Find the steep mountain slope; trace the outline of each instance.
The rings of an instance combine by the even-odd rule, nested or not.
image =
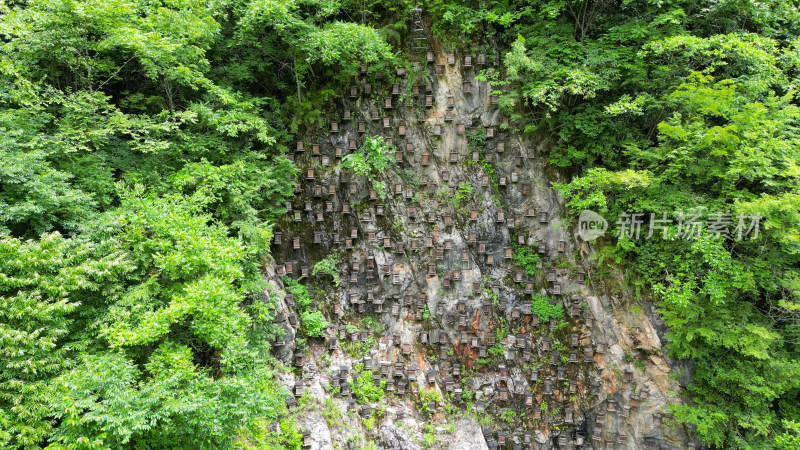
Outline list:
[[[352,87],[330,106],[327,129],[310,130],[298,138],[294,159],[301,169],[289,214],[278,224],[272,250],[276,263],[271,279],[282,306],[286,334],[276,351],[294,371],[283,380],[301,401],[294,409],[312,448],[358,448],[373,439],[379,448],[580,448],[591,445],[618,448],[685,448],[690,439],[684,429],[669,422],[665,407],[677,391],[653,318],[621,289],[613,276],[596,277],[587,257],[593,250],[562,220],[564,204],[550,185],[560,176],[546,165],[547,142],[534,142],[517,133],[498,108],[490,86],[475,77],[490,65],[484,50],[455,55],[434,42],[435,49],[421,53],[414,66],[397,69],[397,77],[379,77],[366,65]],[[359,177],[343,163],[351,153],[373,156],[380,144],[379,136],[392,150],[392,162],[381,172]],[[321,338],[307,338],[297,331],[304,326],[297,283],[304,284],[329,325]]]

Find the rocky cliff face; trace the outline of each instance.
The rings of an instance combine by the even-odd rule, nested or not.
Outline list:
[[[276,227],[277,236],[272,249],[276,264],[270,274],[283,311],[279,318],[287,333],[275,353],[293,369],[282,377],[299,402],[299,426],[308,431],[307,443],[314,449],[378,447],[389,449],[443,448],[458,449],[507,448],[685,448],[690,440],[685,430],[662,418],[678,387],[672,378],[650,306],[633,304],[613,276],[598,277],[588,259],[593,250],[562,221],[564,204],[550,185],[559,175],[547,167],[546,145],[519,135],[500,111],[488,85],[475,79],[480,70],[490,68],[483,53],[452,55],[438,47],[414,69],[399,70],[396,78],[375,79],[368,70],[327,111],[331,129],[313,130],[300,137],[295,160],[301,170],[290,212]],[[341,156],[358,151],[366,136],[383,136],[396,150],[395,164],[379,176],[387,188],[383,199],[369,181],[341,168]],[[310,287],[314,300],[331,324],[324,339],[313,338],[298,346],[298,323],[292,298],[283,291],[283,276],[293,277]],[[352,384],[360,374],[385,390],[385,401],[358,403]],[[342,282],[310,275],[314,264],[332,254]],[[552,318],[531,312],[546,300],[564,315]],[[527,248],[530,265],[522,268],[514,261]]]

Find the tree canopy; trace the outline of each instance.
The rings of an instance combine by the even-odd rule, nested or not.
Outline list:
[[[393,58],[390,47],[375,28],[341,18],[343,5],[336,2],[116,0],[108,1],[37,0],[0,4],[0,324],[0,446],[32,448],[172,448],[229,447],[237,436],[247,435],[279,415],[285,394],[273,381],[278,365],[269,355],[267,342],[279,331],[272,325],[276,303],[262,277],[275,218],[284,213],[296,168],[284,155],[286,140],[299,124],[310,122],[315,103],[323,102],[333,62],[347,75],[363,61]]]
[[[694,368],[684,404],[674,406],[675,420],[693,424],[704,443],[722,448],[792,448],[788,436],[796,435],[800,400],[800,308],[798,234],[800,227],[798,127],[797,76],[798,9],[792,2],[655,2],[586,0],[499,4],[475,14],[515,18],[508,26],[492,19],[482,21],[505,37],[509,49],[503,55],[504,73],[487,74],[520,131],[551,140],[550,163],[562,167],[572,180],[559,187],[575,217],[586,208],[602,213],[612,222],[622,215],[642,212],[644,231],[664,214],[718,218],[716,225],[728,235],[714,234],[706,222],[691,239],[675,220],[666,228],[666,239],[607,238],[598,244],[597,261],[630,271],[629,287],[655,300],[668,326],[668,348],[671,356],[693,360]],[[760,236],[737,240],[738,217],[760,217]]]
[[[374,72],[404,63],[410,1],[296,0],[9,0],[0,2],[0,384],[0,446],[23,448],[226,448],[281,414],[284,394],[275,383],[268,341],[276,336],[274,294],[263,278],[274,220],[282,214],[297,170],[284,152],[292,134],[321,124],[323,108],[366,61]],[[696,239],[682,239],[674,222],[665,229],[669,239],[603,238],[597,245],[597,264],[630,270],[629,287],[655,303],[669,327],[669,353],[694,362],[685,402],[674,407],[676,421],[693,425],[704,443],[722,448],[797,448],[800,425],[800,106],[798,102],[800,15],[795,2],[734,0],[557,0],[468,2],[461,0],[425,1],[425,21],[437,38],[455,49],[482,47],[502,69],[484,72],[516,130],[549,142],[548,160],[570,180],[558,186],[574,216],[590,208],[612,219],[631,212],[719,215],[733,231],[738,217],[761,217],[759,236],[742,240],[715,236],[702,227]],[[372,141],[368,154],[347,163],[373,178],[374,188],[384,191],[379,175],[389,154],[382,142]],[[325,323],[320,313],[301,301],[303,330],[310,336],[320,336]],[[289,285],[302,298],[302,285]]]

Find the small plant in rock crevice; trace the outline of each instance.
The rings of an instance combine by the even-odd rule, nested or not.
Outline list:
[[[323,335],[325,328],[329,325],[321,311],[312,308],[312,301],[309,294],[308,289],[297,281],[287,276],[283,278],[286,290],[294,295],[295,303],[301,325],[301,330],[309,337],[319,337]]]
[[[331,276],[334,282],[334,285],[338,287],[340,284],[340,278],[339,274],[336,269],[337,261],[337,255],[329,255],[329,256],[321,260],[315,264],[312,270],[312,275],[316,276],[323,275],[327,275]]]
[[[385,142],[381,136],[373,136],[367,138],[362,146],[361,151],[349,154],[344,157],[342,161],[342,167],[351,170],[357,175],[366,177],[372,184],[372,188],[376,190],[378,196],[382,199],[386,199],[386,186],[384,181],[378,180],[392,163],[394,153],[390,146]]]

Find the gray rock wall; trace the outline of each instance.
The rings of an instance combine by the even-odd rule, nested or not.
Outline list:
[[[507,448],[685,448],[689,439],[685,430],[664,418],[668,402],[680,401],[672,393],[678,390],[647,307],[636,306],[615,277],[596,278],[589,258],[593,250],[562,221],[563,203],[550,184],[558,174],[547,166],[546,145],[517,134],[491,99],[491,87],[474,79],[485,66],[477,64],[479,53],[455,55],[455,63],[449,63],[447,53],[437,48],[434,62],[420,64],[432,81],[430,93],[414,74],[379,80],[364,73],[354,82],[356,97],[345,91],[327,112],[329,121],[338,123],[338,131],[312,130],[300,137],[304,151],[294,154],[300,171],[297,194],[285,219],[275,227],[281,238],[272,248],[276,263],[269,273],[283,311],[279,318],[287,332],[283,344],[275,347],[275,355],[294,368],[282,380],[291,391],[300,380],[305,394],[300,426],[309,431],[310,448],[362,448],[370,442],[384,449],[446,448],[471,449],[493,448],[503,439]],[[281,276],[289,264],[294,277],[313,288],[312,294],[331,325],[326,339],[310,339],[300,353],[295,350],[297,326],[290,323],[294,308],[283,297]],[[386,184],[387,198],[370,199],[371,182],[342,169],[336,148],[344,155],[359,149],[367,136],[390,138],[399,155],[396,163],[377,178]],[[393,385],[384,402],[370,405],[368,413],[341,387],[354,379],[357,362]],[[530,306],[532,293],[546,296],[565,310],[564,320],[538,324]],[[542,256],[537,274],[531,278],[508,257],[518,243]],[[335,286],[329,278],[310,275],[315,262],[335,254],[342,284]],[[472,131],[492,134],[474,159],[468,136]],[[443,399],[424,412],[420,391],[442,393]],[[473,186],[472,193],[458,205],[453,200],[463,182]],[[327,421],[321,411],[335,407],[343,416]],[[503,353],[492,357],[492,332]],[[392,95],[392,84],[399,84],[401,95]],[[465,56],[472,57],[473,67],[465,67]],[[426,108],[426,95],[432,96],[434,105]],[[418,95],[412,92],[411,84],[420,84]],[[357,149],[348,149],[353,138]]]

